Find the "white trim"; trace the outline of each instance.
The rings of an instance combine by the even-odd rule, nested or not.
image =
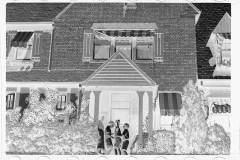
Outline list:
[[[198,13],[202,13],[201,12],[196,6],[191,3],[187,3]]]
[[[120,91],[118,92],[123,91],[153,91],[154,93],[155,89],[155,86],[83,86],[83,89],[86,91]]]
[[[44,88],[45,87],[63,88],[77,88],[81,89],[81,87],[79,87],[79,83],[75,83],[65,82],[67,83],[62,82],[58,83],[60,82],[50,82],[52,83],[46,82],[6,82],[6,87],[33,87],[33,86],[36,87]]]
[[[48,30],[52,31],[54,27],[53,24],[55,23],[51,22],[47,22],[45,23],[39,22],[31,23],[27,23],[23,22],[25,23],[15,22],[17,23],[13,22],[15,23],[7,23],[6,25],[6,29],[7,31],[11,30],[24,31],[30,31],[41,30],[43,31]]]
[[[198,86],[201,87],[218,87],[222,88],[231,87],[231,79],[198,79],[197,82]],[[203,85],[200,84],[202,83]]]
[[[8,109],[11,110],[13,109],[17,107],[14,106],[16,106],[15,102],[16,104],[16,95],[17,91],[11,92],[13,91],[6,91],[6,97],[8,93],[9,94],[14,94],[13,104],[14,102],[14,104],[12,109]],[[6,100],[6,99],[5,98],[5,100]],[[5,102],[5,104],[6,104],[6,103]]]

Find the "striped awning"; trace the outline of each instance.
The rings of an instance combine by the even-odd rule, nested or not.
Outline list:
[[[180,115],[180,111],[182,103],[181,96],[179,93],[159,93],[159,98],[160,114],[163,116],[169,116]]]
[[[221,105],[217,104],[213,104],[212,111],[214,114],[221,113],[231,113],[231,105],[227,104],[223,104]]]
[[[231,33],[217,33],[226,39],[231,39]]]
[[[27,43],[33,34],[33,32],[17,32],[16,36],[14,38],[11,42],[11,46],[18,47],[25,47],[26,49]]]
[[[97,31],[108,36],[117,37],[150,37],[154,36],[154,31],[148,30],[106,30],[102,31]]]

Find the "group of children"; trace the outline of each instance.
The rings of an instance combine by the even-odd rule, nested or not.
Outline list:
[[[120,122],[120,120],[116,120],[115,123],[112,121],[110,121],[105,129],[105,139],[104,137],[104,133],[103,128],[104,130],[103,122],[102,124],[103,118],[101,122],[100,120],[98,126],[99,139],[97,149],[98,147],[98,153],[100,154],[104,154],[109,155],[113,149],[114,148],[115,154],[115,155],[119,155],[124,154],[122,155],[127,155],[127,150],[129,143],[129,133],[128,128],[129,130],[129,124],[127,123],[126,122],[123,126],[124,131],[122,133],[119,126]],[[106,145],[109,150],[105,152],[104,142],[105,143],[106,141]],[[112,129],[115,125],[115,131],[113,134],[111,131],[111,127]],[[114,146],[113,145],[112,139],[114,139]],[[116,126],[115,124],[116,122]]]

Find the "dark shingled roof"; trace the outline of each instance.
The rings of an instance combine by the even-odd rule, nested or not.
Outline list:
[[[200,17],[196,26],[196,35],[197,55],[198,76],[198,79],[229,79],[232,77],[226,76],[217,76],[213,77],[213,72],[215,68],[215,65],[210,67],[209,60],[212,56],[212,54],[208,46],[207,48],[206,46],[212,32],[226,12],[231,16],[231,3],[194,3],[195,6],[202,12]]]
[[[32,81],[39,82],[81,82],[88,78],[94,71],[86,70],[85,71],[81,70],[64,70],[66,71],[60,70],[51,70],[51,72],[49,72],[46,70],[32,70],[28,72],[25,71],[21,72],[20,71],[12,72],[6,72],[6,78],[8,82],[34,82]]]
[[[69,5],[69,3],[7,3],[6,8],[6,22],[49,22],[53,20],[63,9]]]

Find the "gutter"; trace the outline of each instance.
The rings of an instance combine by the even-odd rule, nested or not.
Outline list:
[[[49,56],[48,67],[48,72],[50,72],[51,71],[52,59],[53,46],[54,40],[54,30],[55,32],[54,23],[53,26],[51,39],[51,43]]]

